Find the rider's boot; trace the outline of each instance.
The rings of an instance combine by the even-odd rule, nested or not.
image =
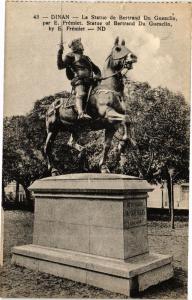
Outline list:
[[[91,119],[91,116],[87,114],[83,111],[83,101],[82,97],[78,96],[76,98],[76,105],[78,113],[78,119]]]

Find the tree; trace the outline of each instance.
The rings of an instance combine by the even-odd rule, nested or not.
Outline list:
[[[30,198],[30,193],[28,189],[32,182],[38,178],[42,176],[46,169],[46,165],[43,159],[42,152],[35,148],[28,135],[29,130],[31,130],[28,125],[28,120],[23,116],[15,116],[13,117],[4,119],[4,129],[3,152],[3,175],[4,185],[14,180],[18,183],[22,185],[25,191],[27,200],[31,199]]]
[[[158,177],[154,178],[154,174],[163,166],[167,164],[173,166],[177,175],[177,180],[188,180],[189,172],[189,131],[190,125],[189,116],[190,114],[189,107],[186,103],[184,98],[181,94],[171,92],[166,88],[158,87],[153,89],[147,84],[135,82],[127,82],[127,103],[129,103],[130,110],[135,126],[135,130],[139,151],[139,155],[140,167],[145,178],[151,181],[162,179]],[[133,164],[131,160],[130,153],[126,153],[127,157],[127,166],[129,170]],[[126,165],[124,171],[126,174]]]

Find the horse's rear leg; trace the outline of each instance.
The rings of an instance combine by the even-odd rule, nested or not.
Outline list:
[[[59,174],[58,170],[54,167],[54,161],[52,153],[53,144],[56,137],[57,133],[56,131],[52,132],[48,132],[44,148],[44,152],[46,156],[48,165],[48,169],[51,173],[52,176],[55,176]]]

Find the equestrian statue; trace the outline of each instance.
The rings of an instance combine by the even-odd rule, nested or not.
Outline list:
[[[133,147],[136,147],[136,143],[132,135],[132,125],[126,109],[126,105],[124,97],[124,78],[127,71],[133,68],[133,63],[137,63],[137,57],[126,47],[124,39],[120,44],[119,38],[117,37],[110,53],[106,60],[102,74],[99,69],[92,61],[89,57],[83,54],[84,50],[81,39],[75,39],[69,45],[72,51],[63,57],[63,44],[60,45],[57,57],[57,63],[58,69],[66,69],[66,76],[71,80],[72,92],[69,99],[63,99],[58,102],[51,105],[46,114],[46,121],[47,137],[44,150],[48,163],[48,167],[52,175],[57,175],[58,171],[55,167],[52,152],[53,143],[59,131],[67,131],[71,133],[68,143],[68,145],[78,150],[80,154],[79,157],[85,153],[85,148],[78,144],[78,139],[84,129],[92,131],[105,129],[105,136],[103,154],[99,164],[100,172],[105,173],[110,173],[106,163],[108,155],[114,134],[121,128],[123,128],[123,134],[121,140],[119,141],[117,157],[119,157],[124,150],[129,141]],[[73,104],[68,106],[69,102]]]

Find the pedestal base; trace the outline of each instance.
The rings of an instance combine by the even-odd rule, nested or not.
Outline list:
[[[114,292],[130,296],[136,293],[134,292],[142,291],[151,286],[166,280],[173,276],[173,268],[171,264],[172,258],[171,256],[152,253],[137,256],[127,260],[115,259],[78,252],[36,245],[17,246],[12,249],[13,254],[12,263],[37,271],[48,273],[57,276],[88,284]]]

